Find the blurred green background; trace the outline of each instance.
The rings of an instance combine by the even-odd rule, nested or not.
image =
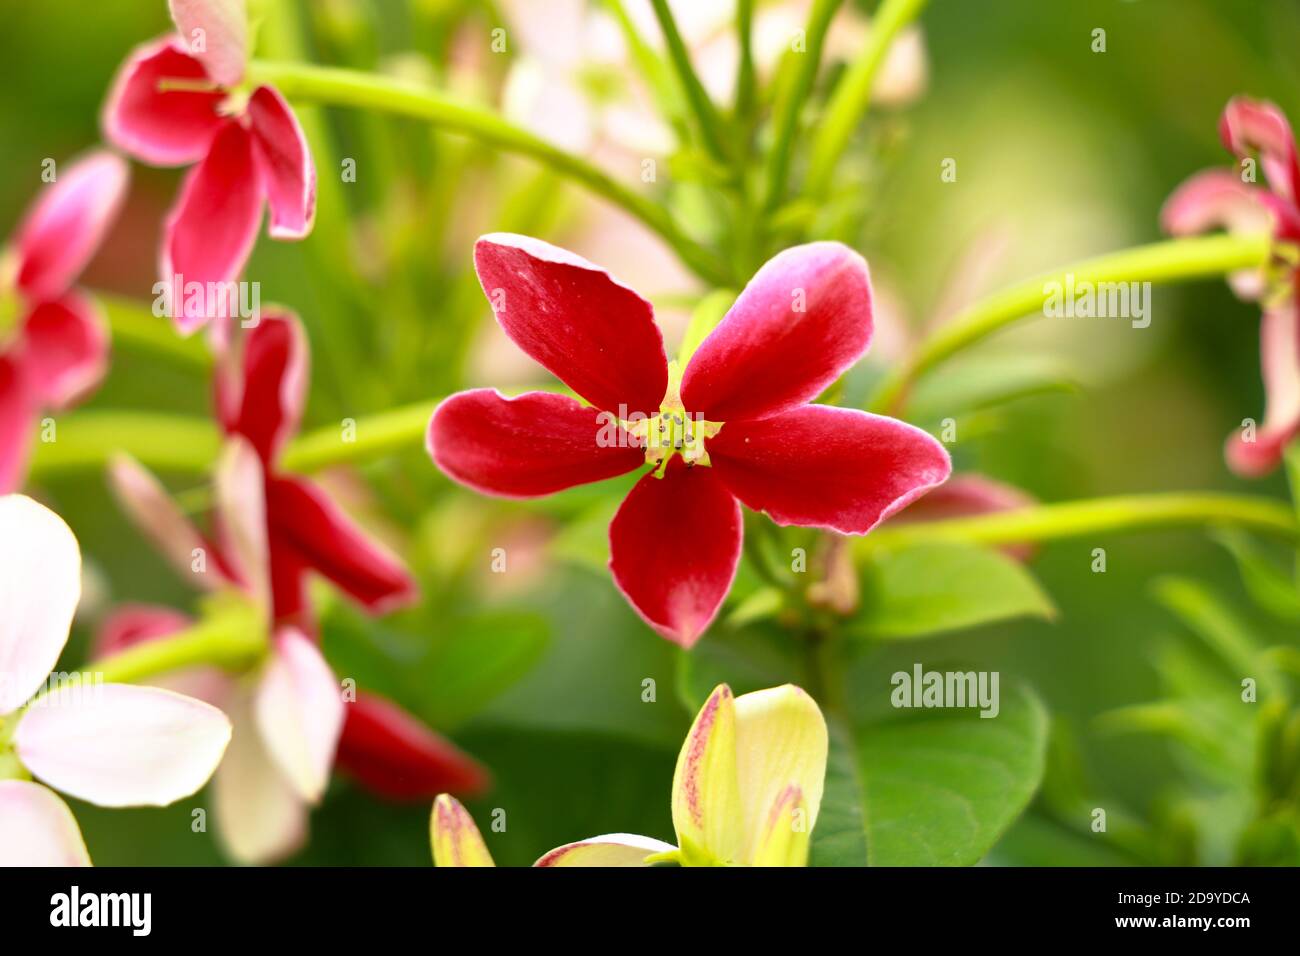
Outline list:
[[[910,108],[873,113],[859,147],[878,150],[860,242],[875,277],[918,320],[930,315],[963,255],[1004,235],[1006,252],[989,267],[981,292],[1052,266],[1157,238],[1160,203],[1189,172],[1226,161],[1217,136],[1218,113],[1231,95],[1246,92],[1300,110],[1300,8],[1289,2],[1243,4],[1226,0],[934,0],[921,18],[930,63],[928,92]],[[372,627],[330,604],[325,645],[337,671],[389,692],[492,767],[496,789],[469,807],[481,824],[504,807],[509,830],[486,838],[499,863],[527,863],[552,846],[595,833],[626,830],[671,839],[668,797],[675,753],[691,717],[675,692],[677,651],[641,625],[591,558],[625,484],[577,490],[540,504],[498,505],[451,486],[418,449],[363,469],[370,491],[357,500],[407,549],[427,595],[420,609]],[[481,337],[492,316],[471,274],[472,237],[493,230],[528,231],[604,262],[620,250],[581,245],[589,204],[533,167],[408,122],[333,112],[326,117],[336,156],[316,152],[323,179],[339,157],[358,157],[358,183],[343,192],[347,223],[323,214],[316,233],[300,246],[260,241],[249,274],[262,282],[262,300],[288,303],[302,315],[315,345],[308,427],[437,396],[464,385],[497,384],[498,356]],[[1284,495],[1281,478],[1246,485],[1226,472],[1221,444],[1231,429],[1262,413],[1256,308],[1236,301],[1222,281],[1155,290],[1151,328],[1105,319],[1043,320],[986,344],[991,353],[1039,350],[1067,362],[1082,386],[1077,392],[1023,400],[977,422],[959,422],[958,465],[1023,487],[1043,502],[1135,491],[1218,488]],[[1152,815],[1183,772],[1161,739],[1098,734],[1096,714],[1159,696],[1152,655],[1178,623],[1151,598],[1151,582],[1168,572],[1201,576],[1233,600],[1242,596],[1231,560],[1201,533],[1174,532],[1070,541],[1043,547],[1032,567],[1062,612],[1057,622],[1001,625],[927,644],[923,660],[955,655],[1026,678],[1078,741],[1100,804]],[[107,84],[130,47],[169,29],[163,2],[93,3],[10,4],[1,36],[0,221],[12,225],[40,185],[41,160],[68,158],[98,142],[97,118]],[[482,5],[436,0],[301,3],[302,48],[320,62],[394,70],[449,84],[448,51],[464,22],[484,34],[498,16]],[[121,601],[159,601],[187,608],[193,598],[122,518],[97,473],[53,477],[38,488],[70,522],[102,580],[101,607]],[[313,842],[295,861],[314,864],[428,864],[427,806],[389,808],[339,779],[313,820]],[[164,811],[75,809],[97,864],[213,863],[222,859],[210,836],[190,833],[190,811],[203,796]],[[136,166],[128,212],[83,283],[93,289],[148,300],[161,219],[179,174]],[[92,406],[208,413],[208,386],[202,370],[121,349]],[[1022,826],[991,861],[1091,862],[1088,848],[1036,840]],[[488,574],[488,552],[499,543],[520,559],[508,575]],[[67,658],[81,661],[96,608],[89,606]],[[475,68],[490,92],[506,66],[485,55]],[[1092,550],[1107,549],[1107,573],[1091,573]],[[944,158],[957,159],[957,182],[939,181]],[[1091,52],[1096,27],[1106,29],[1106,53]],[[656,702],[642,702],[644,680],[656,681]],[[1277,637],[1277,626],[1251,618],[1259,633]]]

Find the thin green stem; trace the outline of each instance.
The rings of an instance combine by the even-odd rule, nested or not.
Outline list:
[[[1251,236],[1216,235],[1205,237],[1181,238],[1123,250],[1071,265],[1019,282],[965,309],[920,345],[913,357],[884,379],[870,404],[873,411],[894,411],[902,404],[909,386],[917,377],[960,351],[1025,317],[1043,316],[1051,285],[1063,287],[1071,280],[1076,288],[1083,282],[1102,283],[1146,281],[1158,284],[1191,281],[1264,265],[1270,257],[1271,241],[1267,235]]]
[[[133,683],[191,667],[212,666],[231,671],[240,671],[255,664],[266,652],[268,645],[267,630],[260,611],[255,605],[242,601],[232,601],[219,609],[210,617],[174,634],[138,644],[128,649],[89,663],[80,673],[82,680],[90,679],[110,683]]]
[[[755,0],[738,0],[736,16],[737,37],[740,49],[734,109],[735,116],[747,128],[757,104],[757,87],[752,38]]]
[[[806,193],[815,198],[822,198],[829,192],[835,167],[848,144],[856,127],[868,108],[875,79],[896,35],[918,17],[927,0],[884,0],[871,22],[871,29],[866,44],[836,86],[813,141]]]
[[[775,107],[773,145],[768,157],[767,176],[767,189],[764,208],[769,211],[776,208],[784,197],[793,143],[803,107],[813,87],[821,62],[824,41],[831,22],[842,0],[814,0],[809,16],[805,39],[806,47],[799,60],[799,65],[794,78]]]
[[[421,448],[433,412],[439,402],[427,400],[361,418],[315,429],[300,436],[288,446],[282,458],[282,466],[288,471],[311,472],[333,465],[372,460],[389,454]]]
[[[666,0],[652,0],[652,5],[663,35],[670,59],[697,124],[702,139],[710,155],[720,163],[728,163],[728,155],[723,139],[723,122],[693,67],[688,51]]]
[[[126,452],[151,469],[184,473],[203,473],[215,462],[220,446],[220,435],[214,423],[206,419],[162,413],[115,410],[84,410],[55,418],[47,441],[44,426],[33,456],[31,474],[35,480],[62,473],[101,468],[118,452]]]
[[[206,373],[212,368],[212,357],[201,336],[185,338],[178,335],[170,319],[155,314],[150,304],[117,296],[96,293],[95,297],[105,312],[114,344],[136,352],[146,353],[172,363]]]
[[[273,85],[290,100],[377,110],[427,121],[443,129],[464,135],[505,151],[528,156],[548,166],[629,212],[661,236],[690,268],[709,281],[723,285],[732,279],[726,262],[684,233],[662,205],[619,182],[591,163],[513,125],[488,110],[421,85],[359,71],[285,62],[253,61],[248,70],[254,83]]]
[[[855,541],[859,552],[939,541],[953,541],[994,546],[1075,538],[1082,536],[1169,528],[1229,525],[1244,527],[1288,541],[1300,541],[1300,524],[1287,504],[1264,498],[1209,492],[1205,493],[1163,493],[1110,497],[1034,506],[988,515],[889,525]]]

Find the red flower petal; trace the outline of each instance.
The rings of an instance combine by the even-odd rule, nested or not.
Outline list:
[[[777,524],[827,528],[844,533],[864,533],[947,478],[951,469],[949,455],[940,443],[924,431],[900,421],[856,410],[811,404],[771,419],[729,423],[706,444],[714,470],[725,487],[751,509],[766,512]]]
[[[245,338],[238,371],[234,376],[218,375],[216,381],[216,403],[223,426],[227,432],[241,435],[251,443],[264,462],[272,462],[299,427],[308,383],[309,355],[305,333],[298,318],[290,313],[266,312]]]
[[[75,293],[67,293],[57,300],[44,302],[33,309],[25,320],[23,331],[22,359],[32,389],[43,402],[60,408],[72,403],[96,385],[102,377],[107,363],[108,337],[104,321],[94,304]]]
[[[0,355],[0,494],[6,494],[22,486],[33,437],[36,412],[35,399],[15,356]]]
[[[724,319],[702,343],[684,371],[680,396],[687,411],[718,422],[765,418],[802,405],[817,396],[866,351],[872,336],[872,295],[867,266],[862,257],[841,243],[817,242],[785,250],[767,262],[750,281]]]
[[[1194,234],[1217,228],[1225,228],[1233,232],[1271,232],[1272,225],[1268,207],[1262,201],[1262,190],[1244,183],[1238,175],[1226,169],[1210,169],[1194,175],[1185,180],[1166,201],[1161,211],[1161,224],[1165,232],[1177,236]]]
[[[248,55],[248,18],[244,0],[168,0],[172,18],[183,39],[188,42],[199,32],[203,39],[203,50],[194,54],[205,66],[209,75],[222,86],[233,86],[242,79]]]
[[[138,644],[174,633],[189,627],[192,622],[188,616],[169,607],[141,604],[127,604],[116,608],[101,624],[95,636],[92,656],[96,658],[126,650]]]
[[[276,579],[280,570],[292,570],[297,566],[314,570],[327,578],[370,610],[380,613],[416,598],[416,586],[409,573],[399,560],[365,533],[317,487],[298,477],[276,476],[268,479],[266,507],[271,536],[272,578]],[[280,598],[281,582],[275,581],[276,599]]]
[[[106,140],[142,161],[157,165],[183,165],[197,161],[207,153],[214,138],[227,120],[219,114],[218,108],[227,95],[222,92],[159,90],[160,80],[173,79],[204,82],[209,78],[202,63],[188,54],[179,38],[169,35],[138,47],[131,53],[116,77],[102,114],[102,124]]]
[[[250,127],[258,147],[257,155],[262,168],[270,211],[269,234],[276,239],[301,239],[311,231],[315,213],[316,193],[316,171],[305,135],[289,105],[274,88],[262,86],[254,92],[248,104]]]
[[[1260,341],[1262,370],[1266,395],[1266,415],[1251,441],[1244,441],[1242,432],[1236,432],[1228,439],[1225,451],[1229,466],[1237,473],[1246,477],[1260,477],[1269,473],[1280,464],[1285,447],[1300,431],[1300,314],[1293,293],[1292,297],[1277,306],[1266,310],[1261,323]]]
[[[641,617],[662,636],[684,647],[690,648],[712,622],[733,582],[741,552],[742,524],[740,507],[711,468],[688,468],[679,457],[673,457],[662,479],[649,472],[635,485],[610,524],[611,570],[616,584]]]
[[[1293,133],[1284,113],[1273,103],[1239,96],[1231,99],[1225,108],[1220,121],[1220,133],[1226,147],[1240,157],[1244,157],[1253,150],[1259,150],[1261,165],[1272,189],[1281,196],[1294,201],[1300,193],[1300,172]]]
[[[374,793],[394,801],[428,800],[444,792],[474,795],[486,790],[489,782],[487,771],[478,763],[391,701],[374,695],[358,694],[357,699],[347,705],[345,723],[336,758],[336,763]]]
[[[224,319],[235,312],[224,296],[216,294],[212,283],[232,283],[240,276],[255,243],[262,213],[263,185],[250,134],[233,120],[218,133],[205,159],[187,175],[177,202],[165,223],[161,272],[163,279],[173,285],[172,308],[178,328],[184,335],[192,332],[212,318]],[[201,298],[187,293],[191,283],[201,283],[205,294]]]
[[[125,195],[129,174],[126,162],[111,153],[100,151],[72,164],[57,175],[55,183],[43,192],[19,228],[17,242],[19,260],[18,285],[28,300],[33,302],[57,297],[67,290],[94,254],[116,216]]]
[[[619,406],[650,415],[658,410],[667,390],[668,373],[661,332],[654,321],[652,305],[593,264],[572,253],[536,239],[501,233],[480,237],[474,250],[477,274],[501,327],[524,352],[549,370],[592,405],[625,416]]]
[[[478,389],[458,393],[441,402],[431,419],[426,444],[434,463],[453,479],[483,493],[511,497],[533,497],[624,474],[644,463],[644,450],[606,413],[584,406],[569,397],[545,392],[531,392],[509,399],[492,389]]]

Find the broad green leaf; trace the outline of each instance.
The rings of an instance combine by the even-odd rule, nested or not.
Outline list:
[[[1023,566],[998,552],[956,542],[935,542],[872,554],[863,572],[862,610],[849,627],[858,636],[887,640],[911,639],[1021,617],[1053,618],[1055,610],[1050,599]]]
[[[1017,399],[1045,393],[1076,391],[1078,386],[1069,368],[1057,358],[1041,355],[1013,355],[996,358],[985,358],[946,365],[942,374],[926,376],[916,387],[907,405],[909,419],[920,422],[937,421],[971,411],[985,409]]]
[[[897,716],[855,724],[847,734],[847,761],[832,754],[821,818],[813,835],[812,861],[820,865],[871,865],[880,866],[971,865],[982,859],[1027,806],[1043,776],[1049,720],[1041,703],[1029,689],[1008,682],[1003,685],[998,716],[986,719],[973,709],[896,711]],[[865,839],[859,843],[847,831],[856,811]]]

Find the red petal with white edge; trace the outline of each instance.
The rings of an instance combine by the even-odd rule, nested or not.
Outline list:
[[[299,427],[305,401],[309,372],[309,352],[305,333],[297,316],[287,313],[266,313],[245,338],[239,372],[232,380],[228,375],[216,378],[218,413],[227,432],[244,436],[265,462],[272,461]]]
[[[687,411],[718,422],[766,418],[798,406],[816,397],[867,351],[873,333],[872,296],[867,264],[861,256],[839,242],[818,242],[787,249],[768,261],[752,278],[726,316],[698,348],[684,372],[680,396]]]
[[[305,134],[288,104],[274,88],[264,86],[257,89],[249,100],[248,108],[251,130],[257,145],[257,155],[262,168],[270,211],[269,233],[275,239],[301,239],[311,231],[315,213],[316,195],[316,172]]]
[[[663,637],[689,649],[713,621],[734,580],[742,544],[742,519],[739,505],[710,468],[686,466],[679,457],[672,458],[662,479],[649,472],[636,484],[610,524],[611,570],[616,584],[641,617]]]
[[[301,478],[278,476],[267,481],[267,513],[271,536],[272,576],[277,576],[284,561],[289,568],[309,568],[319,573],[374,613],[383,613],[417,598],[416,585],[404,565],[385,548],[372,539],[318,488]],[[280,583],[276,581],[277,613],[279,609]]]
[[[1293,133],[1284,113],[1274,103],[1237,96],[1231,99],[1225,108],[1220,121],[1220,133],[1226,147],[1240,157],[1254,150],[1259,150],[1261,165],[1272,189],[1283,197],[1293,200],[1300,194],[1300,172]]]
[[[1280,305],[1265,311],[1261,324],[1261,363],[1266,395],[1266,413],[1264,421],[1254,435],[1254,441],[1245,441],[1241,430],[1228,439],[1225,450],[1229,466],[1237,473],[1246,477],[1260,477],[1269,473],[1280,464],[1285,447],[1300,431],[1300,311],[1293,297]]]
[[[480,283],[502,328],[525,353],[549,370],[592,405],[627,417],[619,408],[650,414],[658,411],[667,390],[668,372],[661,331],[655,323],[651,304],[594,264],[566,250],[526,236],[502,233],[482,236],[475,245],[475,264]]]
[[[192,163],[206,155],[217,133],[229,121],[217,111],[227,94],[219,91],[159,90],[160,80],[179,80],[202,83],[210,79],[202,63],[188,54],[178,37],[169,35],[138,47],[133,50],[116,77],[103,111],[101,120],[106,140],[139,160],[156,165],[168,166]]]
[[[952,466],[947,452],[936,439],[919,429],[898,420],[851,409],[811,405],[762,421],[729,423],[706,444],[716,474],[727,489],[751,509],[766,512],[777,524],[824,528],[844,533],[864,533],[948,478]]]
[[[345,724],[338,748],[337,763],[361,784],[381,796],[394,801],[426,801],[446,791],[471,796],[486,790],[489,780],[487,771],[478,763],[391,701],[374,695],[358,694],[356,700],[347,704]]]
[[[72,164],[57,174],[56,182],[43,192],[18,230],[17,245],[19,260],[18,285],[30,303],[57,297],[67,290],[94,254],[116,216],[126,192],[129,176],[127,164],[119,157],[105,151],[98,151]]]
[[[566,396],[534,391],[509,399],[493,389],[478,389],[457,393],[442,402],[432,416],[426,440],[427,449],[437,466],[453,479],[481,493],[510,497],[535,497],[627,473],[644,463],[644,451],[610,414],[587,407]]]
[[[201,47],[193,50],[193,55],[203,63],[210,78],[224,86],[233,86],[242,79],[248,56],[248,18],[244,0],[168,0],[172,18],[188,48]]]
[[[191,618],[180,612],[164,606],[137,604],[128,604],[115,609],[101,624],[96,634],[93,647],[93,657],[97,658],[121,652],[142,643],[183,630],[192,623]]]
[[[73,403],[96,386],[105,372],[108,356],[108,333],[102,315],[94,303],[71,291],[58,299],[41,303],[30,312],[24,324],[22,360],[32,389],[44,403],[61,408]]]
[[[36,413],[35,398],[16,356],[0,355],[0,495],[13,491],[22,486],[34,436]]]
[[[190,334],[211,319],[224,319],[237,313],[238,301],[230,301],[229,292],[211,284],[237,281],[254,246],[262,215],[263,187],[260,168],[255,158],[252,135],[233,121],[220,131],[203,161],[186,176],[178,201],[169,213],[164,229],[161,273],[164,280],[174,286],[172,308],[175,323],[182,334]],[[192,295],[187,292],[192,283],[201,283],[203,295]]]

